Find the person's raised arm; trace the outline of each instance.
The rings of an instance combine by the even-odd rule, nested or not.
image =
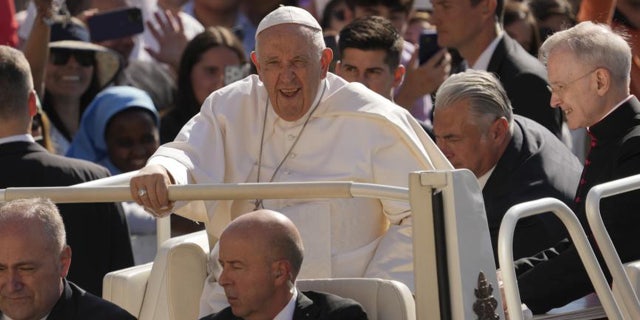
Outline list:
[[[41,100],[44,96],[44,76],[49,52],[48,47],[50,39],[51,28],[47,21],[52,21],[53,13],[52,0],[34,0],[37,10],[37,14],[30,34],[24,46],[23,52],[30,65],[35,89]]]
[[[144,48],[155,60],[168,64],[176,74],[179,67],[180,60],[188,41],[181,18],[168,10],[160,11],[154,13],[154,21],[147,21],[146,25],[149,29],[151,33],[158,43],[158,51],[154,51],[151,47]]]
[[[416,100],[428,94],[435,92],[440,85],[448,76],[451,69],[451,55],[444,49],[442,49],[424,64],[418,66],[417,63],[419,50],[416,49],[410,61],[406,67],[406,72],[404,80],[399,89],[394,99],[397,104],[409,110],[412,108]]]

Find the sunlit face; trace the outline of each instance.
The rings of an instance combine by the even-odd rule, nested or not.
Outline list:
[[[407,14],[404,12],[392,10],[388,7],[383,5],[373,5],[371,6],[356,6],[354,12],[354,18],[358,18],[368,16],[380,16],[390,20],[396,29],[400,34],[404,34],[407,27]]]
[[[294,121],[301,118],[310,109],[318,91],[320,81],[326,77],[329,65],[333,57],[332,51],[328,49],[321,50],[311,44],[311,30],[304,26],[293,24],[281,24],[266,29],[258,35],[257,51],[252,54],[252,60],[256,66],[258,73],[268,92],[271,105],[279,117],[287,121]]]
[[[40,319],[50,312],[62,293],[62,279],[67,274],[71,258],[70,248],[66,247],[61,254],[53,252],[49,239],[43,236],[43,229],[34,227],[28,227],[23,223],[9,222],[0,228],[0,312],[14,320],[31,319]]]
[[[433,121],[433,129],[436,139],[436,144],[451,163],[456,169],[465,168],[471,170],[478,177],[482,176],[496,164],[500,156],[498,151],[498,146],[491,137],[491,127],[485,132],[477,125],[473,122],[473,116],[469,111],[470,104],[467,99],[462,99],[449,106],[436,109]]]
[[[587,127],[596,123],[603,116],[602,111],[596,91],[595,76],[595,67],[593,67],[580,63],[572,53],[564,49],[556,49],[549,54],[547,62],[548,78],[552,93],[550,103],[552,107],[559,107],[566,116],[568,127],[572,129]]]
[[[246,319],[267,318],[273,318],[279,310],[273,310],[274,306],[273,294],[276,287],[276,270],[267,260],[265,254],[269,251],[245,234],[227,234],[220,238],[219,253],[219,261],[223,268],[218,280],[220,285],[224,288],[225,294],[235,316]]]
[[[354,48],[346,48],[343,52],[340,62],[336,65],[336,73],[349,82],[360,82],[370,89],[383,96],[391,100],[391,93],[393,88],[401,83],[404,67],[398,66],[403,69],[399,72],[398,67],[391,71],[389,67],[385,62],[386,54],[385,50],[362,50]]]
[[[109,157],[114,166],[123,172],[127,172],[140,169],[145,165],[147,160],[156,150],[159,146],[159,131],[154,119],[149,112],[139,108],[131,108],[115,115],[110,121],[105,131],[105,136]]]
[[[226,66],[237,65],[241,63],[240,59],[234,51],[224,46],[218,46],[207,50],[201,55],[200,59],[193,67],[191,73],[191,81],[195,97],[200,105],[214,91],[221,88],[225,85],[224,78]]]
[[[74,56],[70,56],[65,65],[59,65],[52,63],[51,58],[47,64],[45,75],[45,86],[48,92],[55,96],[69,97],[79,99],[85,91],[86,92],[90,85],[94,70],[94,66],[84,66],[78,63]]]
[[[478,33],[482,28],[484,23],[482,11],[482,5],[472,6],[471,0],[432,0],[433,8],[432,21],[436,28],[438,35],[438,44],[442,47],[455,48],[459,50],[466,46],[473,46]]]

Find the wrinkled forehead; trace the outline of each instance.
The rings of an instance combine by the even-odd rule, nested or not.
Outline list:
[[[256,41],[256,52],[259,56],[267,51],[274,51],[281,52],[286,46],[287,54],[295,56],[303,54],[308,55],[316,49],[321,52],[322,48],[318,48],[318,44],[322,43],[322,34],[317,31],[302,25],[294,24],[282,24],[266,29],[257,36]],[[320,39],[315,39],[315,37],[320,37]]]
[[[256,37],[256,42],[260,42],[260,40],[267,39],[276,36],[280,36],[294,39],[295,38],[300,36],[307,37],[307,41],[311,41],[314,34],[321,31],[304,25],[293,23],[285,23],[276,25],[263,30]]]

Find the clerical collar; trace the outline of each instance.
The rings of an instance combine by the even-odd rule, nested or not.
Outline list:
[[[597,125],[599,123],[606,118],[617,109],[622,105],[627,102],[632,98],[634,97],[634,95],[630,95],[624,99],[615,106],[593,125],[589,127],[587,127],[587,130],[590,131],[590,128]]]
[[[630,95],[618,104],[600,120],[595,124],[587,128],[588,132],[592,134],[598,140],[618,137],[619,135],[624,133],[628,129],[626,125],[621,125],[621,123],[627,123],[634,120],[636,111],[631,108],[627,108],[621,107],[632,99],[636,99],[634,95]]]

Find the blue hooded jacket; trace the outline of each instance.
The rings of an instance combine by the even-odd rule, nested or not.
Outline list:
[[[98,94],[86,109],[82,116],[79,128],[66,155],[70,157],[88,160],[102,165],[108,168],[112,175],[122,173],[112,163],[109,158],[105,136],[106,127],[110,119],[120,112],[130,108],[138,108],[145,109],[151,112],[154,116],[156,124],[159,128],[160,120],[159,115],[150,97],[145,91],[129,86],[113,86],[105,89]]]

